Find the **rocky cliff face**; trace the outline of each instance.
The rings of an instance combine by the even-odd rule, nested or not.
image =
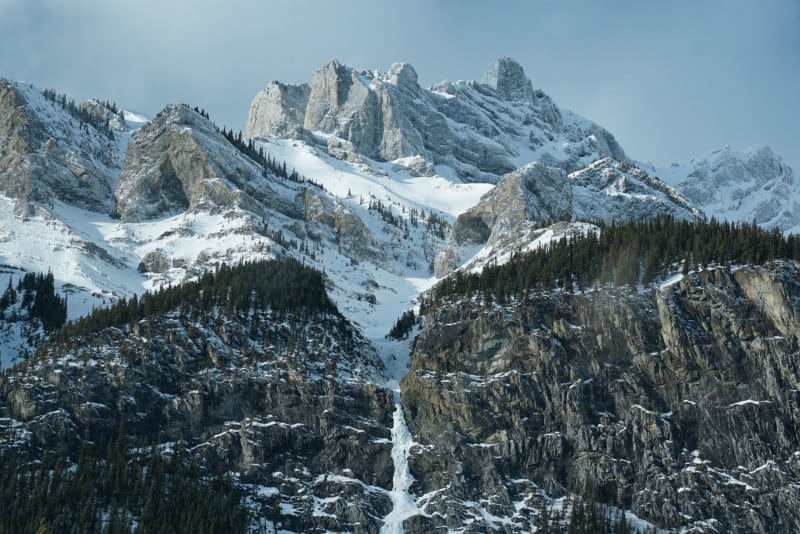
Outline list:
[[[527,102],[533,105],[536,105],[536,95],[533,89],[532,82],[528,79],[520,65],[510,58],[501,58],[490,65],[481,80],[483,84],[493,89],[501,100]]]
[[[499,238],[500,234],[510,231],[524,221],[530,221],[543,225],[555,220],[570,220],[572,216],[572,188],[563,169],[535,162],[507,175],[488,193],[482,197],[480,203],[457,218],[452,234],[454,241],[459,244],[468,243],[482,244]]]
[[[253,182],[262,182],[262,170],[254,162],[237,151],[213,125],[210,121],[195,111],[183,105],[171,105],[158,114],[153,120],[134,134],[129,145],[124,164],[114,193],[117,214],[124,222],[133,222],[160,217],[188,210],[222,210],[243,206],[259,213],[265,206],[292,216],[302,216],[300,206],[286,201],[265,183],[260,183],[258,190],[253,187]]]
[[[605,290],[583,294],[537,293],[512,305],[482,309],[473,302],[458,302],[431,313],[415,344],[411,370],[402,382],[403,405],[415,443],[409,461],[422,514],[412,524],[425,526],[412,531],[479,523],[489,516],[500,530],[522,532],[541,526],[549,505],[551,519],[559,496],[591,493],[596,501],[629,510],[659,528],[754,532],[800,529],[798,478],[800,474],[797,400],[800,369],[797,364],[800,323],[800,264],[776,262],[760,267],[706,269],[651,291]]]
[[[0,79],[0,192],[19,201],[49,205],[58,201],[84,208],[107,213],[111,208],[111,183],[119,168],[122,157],[119,147],[113,138],[90,122],[82,122],[61,105],[46,99],[36,88]]]
[[[255,137],[266,132],[282,137],[295,137],[301,134],[310,93],[310,88],[307,84],[297,85],[288,85],[273,80],[262,92],[258,93],[251,104],[247,123],[244,130],[244,135],[248,137]]]
[[[416,72],[410,64],[395,64],[385,73],[352,69],[333,60],[315,73],[309,86],[287,86],[274,82],[255,98],[251,106],[245,134],[251,137],[262,135],[315,139],[314,132],[324,134],[317,141],[326,144],[330,153],[342,159],[353,159],[360,155],[381,161],[391,161],[420,155],[430,165],[449,164],[463,180],[494,182],[500,176],[544,154],[558,158],[573,170],[595,157],[608,156],[625,159],[624,153],[611,135],[591,122],[559,109],[543,92],[535,90],[519,64],[506,57],[491,65],[482,82],[443,82],[425,90],[419,86]],[[342,142],[351,147],[350,151],[341,149]]]
[[[333,316],[320,316],[312,320],[302,314],[280,314],[268,311],[233,312],[221,309],[212,314],[183,310],[70,340],[67,344],[46,346],[36,360],[11,372],[0,381],[2,448],[16,447],[17,453],[34,455],[61,447],[77,447],[86,436],[102,437],[122,426],[128,429],[129,444],[153,443],[173,454],[179,449],[209,473],[235,473],[258,525],[269,516],[288,531],[335,530],[375,533],[390,510],[393,467],[389,438],[394,406],[392,392],[374,384],[382,380],[383,366],[372,348],[348,322]]]

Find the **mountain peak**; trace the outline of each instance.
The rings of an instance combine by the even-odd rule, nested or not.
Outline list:
[[[392,65],[387,73],[387,78],[390,83],[398,86],[407,85],[412,87],[418,85],[418,76],[413,66],[409,63],[405,62],[395,63]]]
[[[511,101],[523,101],[533,103],[535,102],[535,96],[531,80],[526,76],[522,67],[517,61],[509,57],[502,57],[491,63],[481,79],[481,83],[490,87],[495,90],[497,94],[501,99]]]
[[[338,61],[336,58],[332,58],[321,67],[317,72],[322,75],[330,75],[341,76],[348,72],[353,71],[353,69],[347,65]]]

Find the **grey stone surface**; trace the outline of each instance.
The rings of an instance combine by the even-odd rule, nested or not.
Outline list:
[[[271,132],[275,135],[290,137],[300,134],[311,88],[307,84],[297,85],[288,85],[273,81],[262,92],[258,93],[251,104],[247,122],[243,134],[248,137],[255,137],[265,132]]]
[[[274,193],[271,187],[263,177],[261,168],[234,148],[222,134],[218,132],[210,121],[188,107],[181,105],[170,105],[134,134],[129,144],[124,164],[114,193],[117,214],[125,222],[134,222],[170,215],[188,210],[220,210],[241,207],[262,215],[264,208],[270,208],[296,218],[302,217],[303,211],[299,203]]]
[[[610,134],[593,123],[570,113],[564,115],[547,95],[535,90],[519,64],[507,57],[492,64],[483,82],[442,82],[426,90],[419,86],[416,72],[411,65],[404,63],[395,64],[385,73],[354,69],[332,60],[313,75],[302,120],[299,110],[305,97],[289,97],[287,87],[274,82],[254,99],[248,119],[246,131],[249,136],[268,135],[312,140],[314,131],[324,135],[322,142],[334,157],[351,160],[354,152],[377,161],[389,161],[417,156],[427,161],[429,166],[441,164],[450,165],[464,181],[496,182],[500,176],[517,168],[524,153],[549,154],[562,160],[571,171],[595,157],[609,156],[625,160],[625,154]],[[352,146],[352,151],[340,150],[342,141]]]
[[[631,511],[659,528],[704,531],[709,527],[730,532],[765,532],[800,529],[798,409],[800,306],[800,264],[780,261],[736,269],[716,268],[694,273],[675,284],[647,291],[607,290],[586,293],[534,292],[530,297],[505,306],[482,308],[473,301],[449,304],[428,314],[414,348],[411,370],[401,383],[403,407],[416,444],[410,459],[416,495],[433,494],[424,510],[438,529],[455,522],[481,521],[473,503],[480,503],[494,515],[513,519],[499,530],[506,532],[526,532],[542,526],[539,514],[520,515],[513,503],[523,502],[538,510],[541,489],[553,498],[570,492],[584,496],[588,484],[598,501]]]
[[[531,81],[525,74],[522,68],[516,61],[511,58],[505,57],[497,60],[490,65],[480,81],[495,90],[498,97],[504,100],[525,102],[536,105],[536,98]]]

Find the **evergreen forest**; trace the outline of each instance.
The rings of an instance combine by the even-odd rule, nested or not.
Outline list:
[[[555,288],[580,291],[599,286],[648,286],[680,271],[686,274],[692,269],[713,265],[757,264],[776,259],[800,260],[800,238],[796,235],[785,236],[778,230],[766,231],[754,223],[739,224],[714,220],[691,222],[667,216],[621,224],[596,223],[600,231],[562,239],[530,252],[517,253],[504,265],[489,265],[479,273],[458,272],[440,282],[422,301],[423,313],[445,298],[480,294],[484,299],[504,303],[510,297],[522,297],[530,290],[549,290]]]
[[[109,308],[95,309],[87,316],[66,324],[56,333],[54,339],[58,342],[67,342],[73,337],[89,334],[108,327],[125,325],[147,317],[153,317],[177,309],[196,309],[202,312],[208,312],[216,308],[223,308],[227,311],[270,310],[280,315],[288,311],[293,311],[314,316],[325,314],[341,318],[340,313],[326,293],[323,274],[294,259],[288,259],[247,262],[235,266],[219,265],[216,270],[205,274],[197,280],[176,286],[163,287],[157,291],[121,300]]]

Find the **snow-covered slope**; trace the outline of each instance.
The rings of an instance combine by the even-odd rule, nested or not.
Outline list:
[[[309,501],[312,516],[337,510],[319,488],[330,481],[359,487],[381,506],[370,512],[371,524],[400,529],[412,514],[425,531],[421,510],[451,495],[440,488],[416,495],[422,455],[405,421],[420,415],[400,407],[399,380],[407,374],[412,341],[386,339],[390,327],[421,293],[453,270],[472,271],[508,261],[512,254],[542,247],[562,237],[600,231],[591,221],[637,219],[667,214],[680,219],[703,218],[690,193],[722,214],[732,198],[742,199],[732,216],[749,218],[752,205],[763,206],[764,224],[792,223],[792,172],[767,151],[754,151],[748,158],[715,156],[694,164],[691,171],[658,172],[689,193],[685,196],[628,160],[611,135],[592,123],[559,108],[530,82],[518,64],[506,59],[493,64],[481,82],[447,82],[422,90],[410,65],[395,65],[386,73],[357,71],[332,61],[316,74],[310,87],[273,84],[254,101],[245,139],[223,134],[202,112],[171,104],[149,122],[130,112],[112,113],[96,102],[82,106],[88,119],[84,122],[31,87],[5,83],[0,113],[3,193],[0,197],[0,289],[26,272],[52,272],[71,319],[142,291],[183,283],[219,266],[275,257],[293,257],[323,273],[325,290],[358,332],[363,358],[307,372],[273,375],[262,344],[251,354],[251,342],[270,328],[292,342],[292,365],[312,355],[322,363],[331,354],[320,324],[316,342],[294,345],[311,331],[262,311],[251,314],[230,309],[222,322],[209,310],[200,329],[232,358],[224,373],[284,390],[282,406],[300,407],[304,417],[288,423],[270,416],[244,417],[237,408],[221,419],[225,431],[198,438],[200,445],[224,452],[238,448],[274,482],[251,490],[297,520],[292,530],[303,530],[295,503]],[[179,337],[187,353],[204,360],[206,349],[190,335],[199,323],[176,310],[158,319],[108,329],[114,345],[90,345],[92,380],[120,379],[108,369],[131,366],[118,349],[127,343],[158,356]],[[300,440],[290,463],[306,473],[293,481],[296,499],[282,499],[284,471],[274,469],[251,445],[269,441],[273,426],[303,436],[307,425],[321,431],[327,454],[357,435],[382,463],[382,483],[357,452],[307,470],[307,449]],[[516,477],[510,483],[526,487],[524,500],[507,499],[517,513],[499,516],[488,504],[461,499],[475,525],[510,526],[513,518],[540,513],[533,493],[547,499],[544,489]],[[13,364],[36,333],[14,321],[24,312],[17,303],[0,322],[0,363]],[[204,410],[191,372],[172,406],[194,417]],[[352,399],[355,390],[371,400],[331,426],[313,421],[334,415],[331,402]],[[65,360],[52,348],[52,370],[68,363],[78,375],[80,344]],[[488,379],[470,371],[465,384],[506,383],[506,373]],[[203,387],[216,391],[225,376],[199,373]],[[492,437],[469,446],[496,459]],[[470,324],[486,314],[465,302]],[[435,336],[449,352],[460,340]],[[498,326],[505,330],[509,314],[497,308]],[[537,319],[523,334],[528,340],[542,321]],[[12,182],[27,165],[40,169]],[[552,382],[558,399],[568,382]],[[455,383],[448,367],[440,384]],[[632,324],[623,312],[614,324]],[[393,484],[385,466],[394,464]],[[364,470],[357,478],[347,464]],[[149,393],[148,383],[134,385]],[[437,406],[426,396],[423,406]],[[285,441],[271,441],[277,451]]]
[[[648,218],[658,215],[671,215],[679,219],[693,220],[703,218],[703,214],[678,191],[631,163],[615,161],[610,158],[603,158],[568,176],[572,187],[572,215],[574,219],[615,221]]]
[[[337,158],[359,164],[368,160],[392,162],[396,168],[405,166],[415,174],[426,177],[436,173],[470,182],[496,183],[502,176],[534,161],[563,168],[569,173],[579,172],[596,159],[609,158],[621,162],[630,161],[610,133],[590,121],[557,106],[550,97],[535,88],[519,64],[508,57],[494,61],[480,81],[441,82],[427,89],[420,88],[414,68],[408,64],[395,64],[386,72],[354,69],[333,60],[314,73],[310,84],[292,85],[273,82],[253,99],[244,133],[249,137],[268,136],[303,140]],[[790,168],[767,148],[755,148],[736,153],[726,147],[689,163],[665,168],[641,165],[651,176],[658,176],[681,193],[686,200],[709,216],[738,221],[756,221],[766,227],[776,227],[786,232],[800,230],[800,197]],[[595,191],[590,191],[585,199],[575,198],[577,204],[593,210]],[[617,192],[618,196],[626,193],[634,205],[642,198],[635,192]],[[618,219],[627,218],[631,210],[619,205]]]
[[[121,165],[127,134],[94,122],[103,111],[99,104],[91,107],[94,113],[84,111],[51,92],[45,94],[32,86],[0,79],[0,191],[20,201],[34,201],[44,205],[56,199],[75,205],[101,211],[111,210],[110,195],[111,185]]]
[[[767,228],[777,228],[784,232],[800,233],[800,190],[794,178],[793,170],[767,146],[757,146],[738,151],[726,146],[684,164],[673,164],[669,167],[652,169],[660,178],[682,192],[691,202],[703,209],[708,216],[734,221],[755,222]]]
[[[338,305],[389,357],[406,349],[381,340],[392,323],[434,279],[460,266],[473,269],[567,233],[589,231],[583,226],[548,225],[557,221],[628,219],[668,212],[682,219],[702,216],[682,195],[627,161],[611,135],[585,119],[557,107],[548,96],[536,90],[517,63],[505,58],[493,64],[481,82],[444,82],[427,90],[420,88],[410,65],[395,65],[386,73],[358,71],[332,61],[316,74],[311,86],[273,86],[255,99],[246,132],[256,136],[254,147],[295,173],[296,180],[281,178],[238,150],[204,115],[185,106],[168,106],[150,123],[132,112],[113,113],[95,101],[82,106],[91,120],[82,123],[61,106],[28,85],[5,83],[4,100],[15,104],[4,111],[4,142],[18,157],[0,169],[8,178],[19,161],[48,161],[46,165],[99,170],[93,174],[38,174],[23,214],[16,194],[0,200],[0,257],[13,271],[54,271],[60,290],[70,296],[69,317],[76,317],[127,295],[193,278],[218,263],[287,255],[296,256],[325,272]],[[661,175],[690,192],[702,191],[702,179],[736,188],[735,178],[757,174],[752,183],[766,197],[793,185],[790,168],[762,149],[738,166],[741,158],[719,158],[699,163],[681,180],[680,167]],[[513,170],[498,186],[464,180],[497,181],[501,170]],[[768,220],[790,220],[790,209]],[[763,200],[761,213],[773,204]]]

